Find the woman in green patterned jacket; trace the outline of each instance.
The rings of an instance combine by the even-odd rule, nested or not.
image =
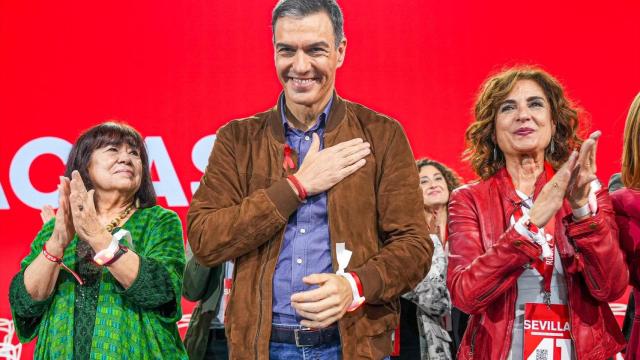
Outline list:
[[[38,336],[35,359],[187,359],[175,322],[181,317],[180,301],[182,276],[185,261],[182,225],[176,213],[156,205],[156,198],[149,170],[148,158],[142,138],[136,130],[124,124],[109,122],[94,127],[82,134],[70,152],[65,175],[58,186],[59,204],[55,217],[45,224],[31,245],[30,254],[22,261],[21,269],[11,282],[10,301],[14,321],[20,341],[27,342]]]

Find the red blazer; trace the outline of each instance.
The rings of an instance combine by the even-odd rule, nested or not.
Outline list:
[[[510,348],[517,293],[517,280],[524,267],[542,254],[539,246],[517,232],[510,224],[510,218],[520,199],[513,190],[508,172],[504,168],[487,180],[462,187],[454,192],[449,206],[449,238],[450,250],[447,282],[454,306],[472,315],[458,353],[458,359],[505,359]],[[607,302],[619,298],[626,290],[628,274],[618,240],[618,233],[610,198],[605,189],[597,194],[598,210],[595,216],[579,222],[573,222],[570,205],[566,201],[555,217],[555,238],[567,282],[572,332],[577,359],[606,359],[624,348],[625,340]],[[536,196],[542,188],[546,179],[543,172],[536,184]]]
[[[614,209],[615,209],[616,219],[619,229],[621,247],[625,253],[630,275],[630,282],[634,289],[634,298],[637,315],[640,308],[640,265],[639,267],[640,255],[640,191],[636,190],[632,190],[624,188],[614,192],[611,196]],[[634,319],[632,330],[625,355],[625,359],[640,359],[640,319],[636,316]]]

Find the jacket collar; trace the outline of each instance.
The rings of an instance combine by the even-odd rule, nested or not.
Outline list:
[[[337,94],[334,89],[332,104],[329,113],[329,118],[327,119],[325,132],[328,133],[335,129],[344,118],[346,114],[346,102],[340,97]],[[281,103],[282,102],[278,101],[277,105],[271,109],[268,119],[268,125],[270,126],[272,134],[277,141],[281,143],[285,143],[285,132],[281,117],[282,112]],[[278,98],[278,100],[282,96],[282,92]]]
[[[514,185],[510,175],[505,167],[503,167],[493,176],[496,179],[499,191],[503,195],[502,199],[506,202],[505,207],[508,211],[507,214],[511,214],[516,207],[521,205],[522,200],[515,191],[515,185]],[[536,199],[538,195],[546,183],[548,178],[550,179],[553,175],[553,170],[549,165],[545,163],[544,171],[537,178],[534,189],[534,194],[533,198]],[[550,174],[546,173],[550,172]]]

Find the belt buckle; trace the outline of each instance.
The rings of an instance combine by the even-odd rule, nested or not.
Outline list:
[[[312,345],[306,344],[301,345],[300,343],[299,332],[307,330],[308,329],[294,329],[294,335],[295,343],[297,347],[307,347]]]

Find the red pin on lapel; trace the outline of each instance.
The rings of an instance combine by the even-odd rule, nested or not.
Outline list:
[[[283,167],[286,171],[290,169],[294,169],[295,167],[293,160],[291,156],[292,149],[291,148],[288,144],[285,144],[284,151],[284,156]]]

